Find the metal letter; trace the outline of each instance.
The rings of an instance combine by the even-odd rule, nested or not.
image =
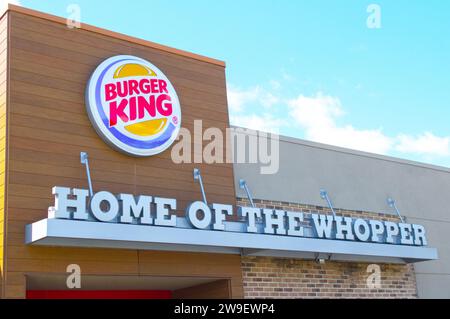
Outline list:
[[[371,228],[372,234],[371,241],[376,243],[383,242],[383,238],[379,239],[381,238],[379,236],[384,234],[385,230],[385,228],[383,222],[375,220],[371,220],[369,221]]]
[[[414,244],[414,240],[412,234],[412,226],[411,224],[407,224],[401,223],[399,224],[401,239],[401,244],[408,245],[412,245]]]
[[[170,209],[175,210],[177,209],[177,203],[175,199],[172,199],[155,197],[154,202],[156,206],[156,213],[155,226],[163,226],[176,227],[176,215],[170,215]]]
[[[333,216],[325,215],[312,214],[311,217],[314,223],[314,227],[317,235],[320,238],[326,238],[331,239],[331,233],[332,227],[334,220]]]
[[[79,220],[87,220],[88,216],[86,206],[86,200],[88,196],[88,191],[81,189],[72,189],[64,187],[53,187],[52,192],[55,197],[55,207],[49,207],[49,218],[71,219],[71,213],[68,208],[74,209],[73,218]],[[76,199],[67,199],[71,195],[76,196]]]
[[[293,212],[287,211],[289,212],[286,212],[288,219],[288,230],[287,235],[290,236],[294,236],[303,237],[304,235],[304,228],[305,227],[300,224],[304,221],[304,214],[300,212]]]
[[[352,222],[352,218],[348,217],[344,217],[336,216],[334,218],[336,222],[336,239],[340,239],[353,240],[355,239],[353,233]],[[345,231],[345,236],[344,234]]]
[[[205,229],[209,227],[211,223],[212,219],[212,216],[211,211],[209,207],[206,203],[198,201],[191,203],[187,208],[187,213],[186,215],[190,223],[196,228],[201,229]],[[203,214],[203,218],[202,219],[198,218],[197,214],[200,210]]]
[[[264,221],[265,224],[264,233],[269,234],[286,235],[287,231],[286,230],[284,216],[286,216],[286,212],[281,210],[280,210],[263,209]]]
[[[354,232],[356,236],[360,241],[367,242],[370,236],[370,229],[369,225],[365,220],[361,219],[357,219],[354,224]],[[362,231],[361,232],[361,227],[364,230]]]
[[[414,244],[418,246],[425,246],[427,245],[426,232],[424,227],[420,225],[413,224],[412,226],[414,230],[414,235],[415,239]]]
[[[214,204],[213,203],[212,208],[214,211],[214,220],[213,229],[215,230],[219,230],[224,231],[225,229],[224,223],[223,223],[225,219],[225,214],[229,216],[233,215],[233,205]]]
[[[150,206],[152,202],[153,198],[150,196],[137,196],[137,202],[134,195],[128,194],[119,194],[118,198],[122,203],[122,215],[120,218],[120,223],[127,223],[131,224],[133,222],[133,218],[139,219],[140,224],[153,225],[153,219],[151,216]]]
[[[91,210],[93,214],[96,219],[102,222],[111,222],[117,217],[119,210],[119,204],[117,198],[111,193],[106,191],[102,191],[97,193],[92,197],[91,202]],[[107,211],[103,211],[100,206],[103,201],[108,203],[109,207]]]
[[[257,218],[261,218],[261,209],[257,208],[245,207],[240,207],[238,210],[238,214],[242,217],[246,218],[247,222],[247,232],[252,233],[257,233],[256,220]]]
[[[397,236],[399,233],[399,229],[397,224],[392,222],[384,222],[384,223],[386,227],[386,234],[387,234],[386,238],[386,242],[389,243],[395,243],[393,236]]]

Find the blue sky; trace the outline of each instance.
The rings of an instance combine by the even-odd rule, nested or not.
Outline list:
[[[67,16],[67,6],[72,3],[80,5],[82,22],[227,61],[227,79],[231,122],[235,124],[278,132],[282,134],[326,143],[450,167],[450,18],[450,2],[438,0],[401,0],[373,1],[355,0],[275,1],[255,0],[237,1],[183,0],[109,1],[21,0],[20,5],[61,16]],[[367,9],[370,4],[378,4],[381,11],[381,28],[375,29],[367,27],[368,14]]]

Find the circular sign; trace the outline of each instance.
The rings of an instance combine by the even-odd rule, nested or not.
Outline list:
[[[86,106],[88,115],[95,129],[105,142],[114,148],[129,155],[144,157],[161,153],[169,147],[177,137],[180,129],[181,121],[181,110],[179,100],[175,90],[168,78],[155,66],[146,60],[133,56],[122,55],[109,58],[99,65],[92,75],[88,83],[86,93]]]

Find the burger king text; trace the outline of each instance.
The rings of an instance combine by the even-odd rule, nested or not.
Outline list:
[[[153,118],[158,114],[166,117],[172,115],[172,109],[171,98],[167,89],[167,81],[159,79],[150,79],[144,78],[140,80],[127,80],[110,83],[105,84],[105,99],[109,104],[109,123],[110,127],[117,125],[118,117],[125,123],[130,121],[141,120],[148,114]]]

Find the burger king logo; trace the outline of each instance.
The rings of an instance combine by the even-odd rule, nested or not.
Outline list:
[[[133,56],[125,56],[121,55],[109,58],[99,65],[92,75],[87,86],[86,95],[86,106],[88,115],[98,134],[112,147],[129,155],[145,157],[161,153],[173,143],[179,133],[181,122],[181,112],[179,100],[175,90],[168,78],[155,66],[146,60]]]

